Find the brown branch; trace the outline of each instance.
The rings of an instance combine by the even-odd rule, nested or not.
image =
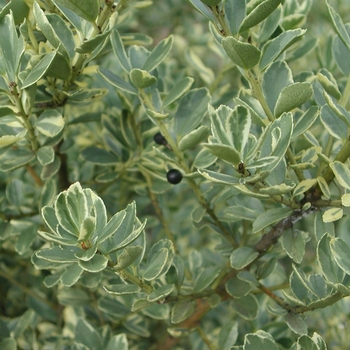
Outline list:
[[[298,221],[310,214],[316,211],[316,208],[312,207],[306,210],[296,210],[288,217],[282,220],[271,229],[268,233],[263,235],[259,242],[255,245],[254,249],[260,253],[257,259],[261,257],[269,248],[277,243],[279,238],[281,237],[284,231],[292,227]]]

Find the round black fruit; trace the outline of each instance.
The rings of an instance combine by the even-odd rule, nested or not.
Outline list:
[[[167,143],[167,142],[163,135],[159,132],[157,132],[154,136],[153,138],[156,143],[160,145],[166,145]]]
[[[183,177],[180,171],[176,169],[170,169],[167,173],[167,181],[170,183],[175,185],[176,184],[180,183],[182,181],[182,177]]]

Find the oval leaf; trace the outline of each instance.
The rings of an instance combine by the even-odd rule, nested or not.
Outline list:
[[[312,96],[313,92],[312,85],[306,81],[301,83],[295,83],[285,87],[280,93],[275,106],[274,114],[276,118],[280,117],[282,113],[287,112],[295,108],[304,103]]]
[[[225,51],[231,60],[236,64],[241,67],[245,69],[249,69],[255,66],[259,62],[261,54],[260,50],[253,45],[248,43],[244,43],[239,41],[232,37],[227,37],[222,40],[222,45]]]

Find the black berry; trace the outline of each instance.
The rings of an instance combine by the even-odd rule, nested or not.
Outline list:
[[[170,169],[167,173],[167,181],[170,183],[175,185],[176,184],[180,183],[182,180],[182,175],[180,171],[176,169]]]
[[[163,135],[159,132],[157,132],[154,136],[153,138],[156,143],[160,145],[166,145],[167,143],[167,142]]]

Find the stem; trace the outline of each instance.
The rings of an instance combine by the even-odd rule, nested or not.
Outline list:
[[[270,195],[271,199],[278,203],[281,203],[295,210],[300,209],[301,205],[293,201],[283,197],[282,195]],[[263,183],[259,182],[258,182],[253,185],[259,189],[265,188],[265,186]]]
[[[28,139],[30,142],[32,151],[35,151],[40,147],[36,138],[34,129],[31,123],[29,115],[25,112],[22,102],[21,95],[21,91],[18,90],[17,85],[13,87],[13,95],[15,104],[17,108],[22,119],[24,125],[27,130],[28,134]]]
[[[187,178],[187,182],[196,196],[199,202],[213,220],[215,225],[218,227],[225,237],[235,248],[238,247],[238,244],[216,215],[214,211],[210,206],[206,199],[203,196],[199,187],[195,181],[191,178]],[[171,136],[163,122],[159,120],[155,120],[158,126],[162,135],[164,136],[168,143],[178,160],[178,164],[185,172],[187,174],[192,173],[185,159],[183,153],[179,149],[176,143]],[[141,99],[148,107],[154,111],[156,110],[149,96],[141,89],[139,89]]]
[[[139,286],[142,290],[148,294],[150,294],[153,290],[153,288],[148,284],[142,281],[139,277],[135,276],[129,272],[125,270],[118,270],[120,271],[115,271],[122,279],[127,280],[133,283],[134,284]]]
[[[27,170],[33,178],[36,184],[40,186],[40,188],[44,184],[40,177],[37,175],[33,168],[30,164],[27,164],[26,168]]]
[[[231,31],[226,22],[225,17],[224,11],[222,11],[220,10],[218,5],[216,6],[212,6],[214,7],[209,6],[214,15],[218,21],[221,27],[221,31],[220,29],[218,30],[221,35],[225,37],[228,36],[232,35]]]
[[[7,272],[6,271],[0,270],[0,276],[8,280],[11,284],[16,286],[20,288],[23,292],[44,303],[53,309],[56,309],[56,305],[52,303],[48,300],[42,297],[31,289],[19,282],[11,276],[10,272],[5,273]]]
[[[334,161],[339,161],[343,163],[350,157],[350,137],[348,137],[348,138],[343,145],[341,149],[335,158]],[[323,177],[326,181],[328,185],[333,179],[334,177],[334,174],[329,166],[328,165],[323,175]]]
[[[278,296],[269,289],[261,284],[259,284],[258,288],[272,299],[279,305],[290,312],[297,314],[301,314],[310,311],[327,307],[348,296],[336,291],[335,293],[323,299],[313,302],[306,306],[292,306],[285,302],[282,298]]]
[[[267,103],[259,83],[258,82],[256,76],[254,76],[252,71],[250,70],[246,70],[245,72],[245,76],[249,82],[256,97],[257,98],[270,122],[272,122],[275,120],[274,116]]]
[[[198,333],[204,342],[208,347],[211,350],[217,350],[217,348],[211,343],[206,334],[202,329],[203,328],[199,327],[196,329]]]
[[[294,156],[290,148],[288,148],[286,154],[288,161],[291,165],[295,165],[297,164],[295,160]],[[297,177],[300,182],[306,179],[303,173],[300,169],[296,168],[293,168],[294,171]]]
[[[292,227],[298,221],[315,211],[315,207],[312,207],[307,210],[303,211],[304,210],[296,210],[288,217],[282,220],[276,225],[266,234],[263,235],[259,242],[255,245],[254,249],[260,253],[258,257],[255,260],[255,261],[267,252],[270,247],[277,243],[278,239],[281,237],[285,230]]]
[[[339,102],[345,109],[348,100],[350,96],[350,75],[347,80],[347,82],[344,89],[342,96]]]
[[[168,221],[166,220],[165,219],[156,197],[152,190],[152,182],[151,178],[147,172],[140,169],[146,180],[148,186],[148,190],[151,201],[153,206],[160,221],[169,240],[173,243],[175,250],[176,253],[178,253],[178,249],[176,245],[175,237],[168,225]]]
[[[275,118],[271,110],[268,105],[266,100],[259,83],[256,77],[256,73],[255,76],[254,76],[251,70],[247,70],[245,75],[251,85],[253,91],[256,97],[261,105],[267,116],[270,122],[274,122]],[[286,156],[290,164],[293,165],[297,164],[295,160],[294,156],[289,147],[286,153]],[[301,170],[296,168],[295,167],[294,171],[299,180],[300,181],[306,180]]]

